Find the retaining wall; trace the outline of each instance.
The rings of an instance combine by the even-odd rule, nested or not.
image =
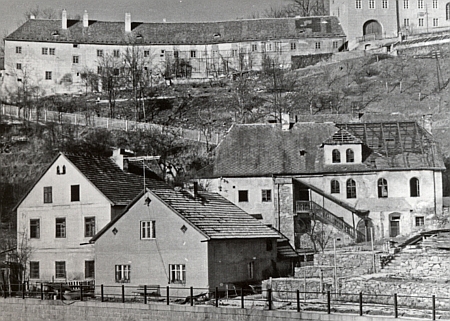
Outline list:
[[[202,321],[206,320],[219,321],[278,321],[299,320],[310,321],[314,320],[339,321],[376,321],[385,320],[387,317],[373,316],[363,316],[344,314],[329,314],[317,312],[273,311],[250,309],[228,308],[219,308],[204,306],[181,306],[157,304],[152,305],[91,302],[76,302],[69,304],[59,301],[43,301],[32,299],[9,299],[0,299],[0,320],[17,321],[87,321],[137,321],[143,320],[174,321]],[[418,320],[410,318],[402,318],[402,320]]]

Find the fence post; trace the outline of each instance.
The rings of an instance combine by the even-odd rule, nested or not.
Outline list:
[[[327,292],[327,313],[330,314],[331,314],[331,294],[329,290]]]
[[[215,307],[218,307],[219,303],[219,297],[218,299],[219,294],[218,291],[218,287],[216,287],[215,290]]]
[[[147,285],[144,285],[144,304],[147,304]]]
[[[359,294],[359,315],[362,316],[363,314],[363,295],[361,291]]]
[[[167,286],[166,289],[166,295],[167,305],[169,305],[169,297],[170,299],[169,290],[169,286]]]
[[[101,286],[101,302],[104,302],[104,287],[102,283]]]
[[[83,301],[83,286],[80,282],[80,301]]]
[[[268,309],[271,310],[272,310],[272,290],[270,287],[268,290]]]
[[[125,303],[125,288],[123,284],[122,285],[122,303]]]
[[[244,300],[243,287],[241,287],[241,308],[244,308]]]
[[[45,299],[44,298],[43,285],[43,283],[39,284],[41,285],[40,290],[41,300]]]
[[[395,292],[394,297],[394,317],[397,318],[398,318],[398,308],[397,295]]]
[[[193,288],[191,285],[190,290],[190,305],[193,306],[193,299],[194,301],[193,294]]]
[[[436,306],[435,295],[432,295],[432,320],[436,320]]]
[[[297,306],[297,312],[300,312],[300,292],[297,288],[296,294]]]

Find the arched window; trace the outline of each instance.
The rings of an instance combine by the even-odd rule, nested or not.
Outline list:
[[[420,195],[420,186],[419,181],[416,177],[410,179],[410,196],[413,197],[419,197]]]
[[[339,181],[335,180],[332,180],[331,183],[331,193],[334,194],[339,194],[340,192],[340,186]]]
[[[57,175],[60,175],[60,168],[61,167],[57,166]]]
[[[352,149],[347,149],[346,152],[346,162],[349,163],[353,163],[354,161],[354,153]]]
[[[378,186],[378,198],[387,198],[388,196],[388,187],[387,180],[383,178],[379,178],[377,186]]]
[[[446,6],[446,20],[450,20],[450,3],[447,3]]]
[[[341,161],[340,153],[339,150],[335,149],[332,152],[332,163],[340,163]]]
[[[349,179],[346,184],[347,192],[347,198],[356,198],[356,184],[354,180],[353,179]]]
[[[63,165],[62,170],[62,174],[65,174],[66,173],[66,169],[65,165]]]

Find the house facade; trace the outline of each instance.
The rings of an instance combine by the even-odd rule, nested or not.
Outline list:
[[[138,196],[123,213],[114,219],[90,241],[95,244],[96,282],[104,285],[109,294],[122,289],[116,286],[125,283],[128,287],[127,291],[137,291],[130,288],[146,285],[170,286],[182,296],[186,296],[191,286],[202,292],[219,287],[223,288],[224,284],[255,283],[276,274],[274,267],[277,261],[277,239],[281,239],[279,233],[267,227],[218,194],[206,192],[196,192],[192,194],[184,190],[175,190],[167,186],[148,185],[146,192]]]
[[[448,30],[450,27],[450,2],[439,0],[403,0],[399,1],[387,0],[332,0],[330,3],[330,14],[338,18],[349,41],[360,40],[366,41],[371,40],[387,38],[394,38],[400,35],[412,35],[416,34]]]
[[[318,17],[275,19],[262,19],[193,23],[152,23],[132,22],[130,14],[125,14],[125,22],[90,21],[86,11],[80,21],[67,19],[67,13],[63,11],[62,20],[44,20],[30,19],[15,31],[5,38],[5,79],[3,89],[4,95],[13,95],[19,88],[24,87],[37,95],[49,95],[55,93],[82,92],[86,90],[88,73],[101,76],[109,68],[116,77],[126,77],[129,67],[130,54],[138,65],[139,70],[156,79],[163,76],[167,78],[203,78],[227,75],[240,71],[260,70],[269,59],[278,67],[287,68],[291,65],[291,56],[320,54],[336,52],[345,41],[345,35],[336,17]]]
[[[278,124],[235,125],[217,148],[213,171],[205,181],[211,190],[216,191],[252,215],[280,230],[298,250],[302,248],[316,221],[332,228],[330,236],[342,238],[347,242],[364,241],[372,238],[381,239],[410,234],[424,229],[435,228],[442,217],[442,172],[445,168],[437,146],[429,133],[414,122],[378,123],[341,124],[327,123],[298,123],[285,126]]]
[[[60,153],[32,187],[28,191],[16,207],[17,213],[18,244],[24,249],[24,243],[29,254],[27,259],[26,274],[28,279],[33,282],[42,281],[51,281],[90,280],[95,278],[95,255],[93,245],[88,242],[99,230],[125,209],[126,205],[143,189],[143,181],[137,176],[123,172],[115,162],[108,158],[64,153]]]

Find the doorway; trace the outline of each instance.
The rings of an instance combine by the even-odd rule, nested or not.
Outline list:
[[[401,215],[398,213],[393,213],[389,215],[390,227],[389,237],[395,237],[399,235],[400,235],[400,221]]]

